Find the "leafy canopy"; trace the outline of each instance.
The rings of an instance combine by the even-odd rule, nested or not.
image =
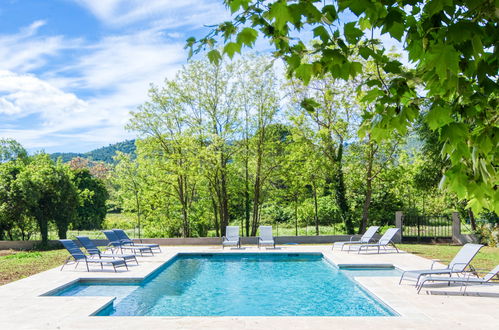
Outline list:
[[[396,76],[387,83],[380,74],[366,81],[363,89],[368,91],[363,100],[374,104],[372,113],[366,117],[363,134],[369,132],[373,139],[389,139],[395,131],[404,135],[418,116],[423,116],[427,125],[438,134],[438,141],[442,144],[441,157],[450,161],[441,184],[451,189],[476,212],[486,209],[499,212],[498,166],[499,154],[499,95],[498,82],[499,60],[499,28],[499,2],[495,0],[390,0],[386,1],[366,0],[342,0],[334,1],[312,0],[223,0],[234,16],[231,21],[221,23],[206,36],[198,40],[190,38],[186,41],[191,53],[209,49],[208,57],[215,63],[221,59],[221,53],[213,47],[221,37],[225,46],[222,51],[231,57],[245,47],[252,47],[259,36],[266,37],[275,49],[274,55],[284,60],[289,74],[308,83],[312,77],[321,77],[328,73],[337,78],[348,80],[358,75],[364,69],[356,59],[357,53],[366,60],[374,61],[377,67]],[[408,71],[402,70],[400,62],[387,56],[384,47],[373,36],[380,33],[400,41],[416,69]],[[300,36],[299,31],[313,31],[311,47]],[[342,19],[352,12],[355,19],[348,21]],[[430,103],[428,111],[422,111],[422,103]],[[314,53],[314,61],[310,64],[306,59]],[[309,101],[306,106],[314,107]]]

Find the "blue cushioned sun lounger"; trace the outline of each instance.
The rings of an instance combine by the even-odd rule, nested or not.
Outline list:
[[[73,258],[77,268],[79,262],[85,262],[87,270],[89,272],[89,264],[100,264],[102,270],[104,264],[113,266],[115,273],[117,268],[125,266],[128,271],[127,263],[123,260],[105,259],[90,258],[82,252],[78,246],[71,240],[66,239],[59,240],[72,256],[68,257],[61,268],[61,272],[65,266]]]
[[[129,237],[124,230],[118,229],[113,229],[114,232],[118,238],[122,243],[126,245],[130,245],[142,247],[148,247],[152,249],[157,249],[159,253],[160,251],[161,253],[161,249],[159,245],[160,244],[148,244],[136,243],[132,240]]]
[[[128,251],[135,254],[139,252],[142,257],[144,253],[150,253],[151,255],[155,255],[154,254],[151,248],[152,247],[147,247],[128,245],[121,242],[113,230],[104,230],[103,232],[109,241],[109,246],[110,246],[115,249],[120,250],[123,254],[123,250]]]
[[[138,266],[138,261],[135,255],[133,254],[110,254],[104,253],[96,246],[92,240],[85,236],[78,236],[76,237],[80,243],[87,251],[92,257],[105,258],[122,259],[126,262],[127,260],[131,260],[134,261]]]

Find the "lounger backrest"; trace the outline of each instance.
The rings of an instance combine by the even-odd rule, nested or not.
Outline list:
[[[265,241],[272,241],[273,239],[272,230],[272,226],[260,226],[259,228],[260,234],[260,238]]]
[[[369,242],[373,237],[379,228],[378,226],[370,226],[362,236],[360,239],[360,242],[363,243],[369,243]]]
[[[110,230],[104,230],[103,232],[108,240],[109,240],[110,244],[116,247],[122,245],[119,240],[114,231]]]
[[[88,237],[84,236],[78,236],[76,237],[83,247],[87,250],[89,254],[93,255],[98,254],[96,255],[100,255],[100,251],[94,243]]]
[[[123,229],[113,229],[114,232],[120,241],[124,243],[133,243],[133,241],[128,236]]]
[[[483,279],[486,281],[488,281],[490,280],[495,276],[499,274],[499,265],[497,265],[494,269],[485,275]]]
[[[378,244],[381,245],[386,245],[390,243],[395,235],[399,230],[399,228],[389,228],[380,239]]]
[[[86,257],[85,255],[80,249],[72,240],[68,239],[62,239],[60,240],[59,240],[62,244],[74,258],[76,260],[86,259]]]
[[[227,226],[226,229],[226,238],[231,241],[234,241],[239,239],[239,226]]]
[[[463,246],[449,264],[447,268],[457,271],[463,271],[468,265],[474,257],[483,246],[484,245],[468,243]]]

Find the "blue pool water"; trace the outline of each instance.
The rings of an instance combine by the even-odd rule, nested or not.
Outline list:
[[[97,315],[130,316],[391,316],[396,315],[391,309],[372,296],[344,272],[328,262],[319,254],[314,255],[296,254],[221,254],[199,255],[190,254],[178,256],[141,283],[77,283],[55,294],[61,296],[116,296],[114,303]]]

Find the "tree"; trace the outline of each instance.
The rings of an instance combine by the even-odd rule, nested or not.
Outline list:
[[[60,162],[55,164],[47,154],[37,154],[32,160],[16,178],[15,187],[20,193],[25,204],[28,214],[36,220],[42,237],[42,244],[46,245],[48,241],[48,224],[52,221],[56,224],[59,238],[66,238],[66,233],[69,225],[74,219],[79,201],[77,191],[71,181],[68,168]]]
[[[325,169],[326,191],[328,195],[330,186],[334,192],[334,197],[339,208],[341,217],[349,234],[354,234],[353,220],[350,215],[350,211],[344,179],[343,164],[343,156],[345,144],[352,139],[359,124],[360,111],[358,103],[352,96],[359,85],[354,81],[346,83],[334,78],[329,74],[320,79],[313,79],[307,86],[297,81],[292,81],[292,87],[295,95],[294,102],[299,103],[296,107],[302,114],[304,119],[302,125],[309,126],[302,131],[311,132],[310,139],[319,146],[322,156],[328,161],[324,163]]]
[[[27,165],[20,161],[9,161],[5,163],[0,163],[0,240],[3,240],[6,233],[8,234],[10,239],[14,239],[12,233],[12,229],[21,222],[22,217],[27,217],[27,207],[25,201],[22,197],[22,193],[16,183],[17,178]],[[22,231],[22,240],[25,238],[24,231]]]
[[[394,130],[404,135],[417,117],[423,99],[429,100],[431,106],[425,120],[430,128],[438,133],[438,139],[443,144],[442,153],[451,160],[445,172],[445,184],[451,189],[476,212],[485,209],[499,212],[499,198],[497,165],[499,157],[499,104],[498,79],[499,63],[498,48],[499,36],[496,32],[499,20],[495,2],[488,0],[473,1],[451,0],[444,2],[439,0],[387,1],[342,0],[329,3],[317,0],[225,0],[224,2],[235,16],[232,21],[221,23],[202,39],[188,38],[187,45],[194,53],[216,45],[216,36],[223,36],[224,44],[223,52],[232,56],[244,46],[252,47],[260,34],[268,38],[275,50],[275,55],[286,61],[288,72],[307,83],[313,78],[330,74],[335,78],[348,80],[362,72],[362,66],[357,60],[356,53],[375,62],[377,67],[398,77],[386,82],[380,74],[365,82],[366,86],[372,86],[371,92],[364,97],[366,101],[375,104],[373,115],[375,119],[369,129],[373,140],[388,139]],[[400,41],[416,69],[407,73],[401,69],[401,63],[387,56],[384,48],[374,36],[380,32]],[[312,30],[315,42],[308,48],[298,33],[303,30]],[[215,48],[207,54],[214,63],[222,57]],[[357,17],[343,24],[343,15],[350,11]],[[312,52],[316,57],[312,63],[304,61]]]
[[[27,152],[21,144],[16,141],[12,139],[0,139],[0,163],[18,159],[26,160],[28,156]]]
[[[139,240],[141,237],[141,217],[143,201],[143,197],[144,181],[143,177],[139,171],[137,162],[133,161],[130,154],[126,154],[118,152],[114,159],[118,162],[113,173],[113,181],[119,186],[120,198],[125,201],[125,204],[131,204],[130,208],[136,212],[139,237]]]
[[[101,179],[93,176],[88,169],[77,169],[72,171],[72,181],[78,192],[80,203],[77,209],[77,215],[73,223],[73,228],[80,230],[100,229],[107,213],[106,202],[109,196],[108,192],[104,183]]]

